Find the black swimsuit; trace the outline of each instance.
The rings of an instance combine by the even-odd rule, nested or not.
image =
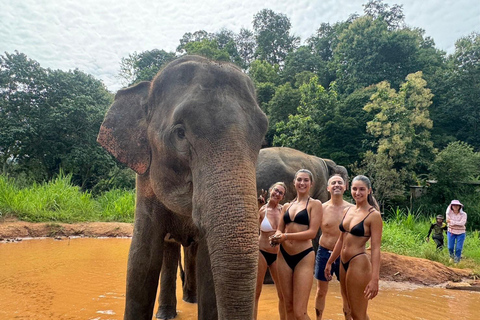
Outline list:
[[[339,226],[340,231],[343,232],[347,232],[355,236],[362,237],[370,237],[370,235],[365,235],[365,233],[364,222],[369,215],[373,212],[374,208],[375,207],[370,207],[368,213],[363,220],[350,229],[350,231],[346,230],[343,225],[344,220],[350,208],[348,208]],[[341,261],[345,271],[347,271],[350,263],[352,259],[362,254],[366,254],[364,251],[353,256],[346,262]]]
[[[269,266],[275,262],[277,258],[277,254],[275,253],[271,253],[264,251],[260,249],[261,254],[263,255],[266,261],[268,266]]]
[[[288,254],[281,244],[280,246],[280,250],[286,262],[291,269],[294,270],[297,264],[309,253],[313,251],[313,247],[308,248],[300,253],[292,255]],[[283,218],[285,225],[293,222],[296,223],[309,226],[309,217],[307,208],[308,206],[309,198],[304,209],[297,213],[292,221],[289,214],[289,209],[293,203],[290,206],[286,211]]]

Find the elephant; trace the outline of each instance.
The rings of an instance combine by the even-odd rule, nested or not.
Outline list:
[[[348,185],[348,173],[345,167],[338,165],[332,160],[320,158],[312,155],[307,154],[298,150],[286,147],[273,147],[260,150],[256,166],[257,194],[260,195],[262,189],[267,190],[274,182],[282,181],[286,183],[287,187],[287,191],[284,202],[293,200],[296,194],[293,182],[295,173],[302,168],[308,169],[312,172],[314,179],[314,184],[311,189],[311,197],[318,199],[325,203],[329,198],[329,194],[327,190],[327,183],[330,176],[334,174],[340,174]]]
[[[166,228],[169,232],[165,237],[163,256],[163,263],[160,275],[160,286],[161,290],[158,299],[158,306],[156,318],[161,319],[174,319],[177,315],[176,307],[177,303],[176,295],[177,265],[180,269],[180,273],[182,282],[183,296],[183,300],[190,303],[197,303],[197,298],[196,277],[195,272],[196,256],[198,245],[198,230],[194,225],[191,217],[184,216],[172,215],[172,219],[164,222],[167,224]],[[181,247],[183,247],[184,255],[184,262],[182,267],[181,254]]]
[[[313,156],[291,148],[283,147],[271,147],[260,150],[256,165],[256,183],[258,196],[261,195],[262,190],[267,190],[274,182],[282,181],[287,184],[288,189],[285,197],[287,201],[292,201],[296,193],[293,184],[294,176],[297,171],[302,168],[310,169],[314,176],[314,184],[311,189],[311,196],[324,202],[329,199],[329,194],[326,189],[329,177],[334,174],[340,174],[348,184],[348,173],[345,167],[336,164],[334,161]],[[162,281],[159,294],[171,297],[168,310],[174,310],[171,305],[176,305],[175,294],[175,286],[165,286]],[[188,292],[190,296],[194,295],[194,289],[192,284],[196,275],[188,271],[191,269],[185,271],[184,276],[187,281],[182,285],[189,288]],[[186,253],[184,261],[186,265],[194,264],[195,256],[188,247],[184,248]],[[175,261],[170,269],[170,280],[176,281],[177,266]],[[273,284],[273,281],[268,272],[263,283]],[[156,318],[163,319],[170,319],[174,317],[169,312],[170,318],[163,316],[159,311]],[[313,241],[315,252],[318,245],[319,234]]]
[[[97,140],[104,149],[136,172],[136,199],[134,229],[128,257],[125,312],[124,319],[151,319],[164,255],[165,236],[169,231],[165,222],[175,215],[190,216],[198,231],[197,272],[198,319],[250,319],[253,315],[255,286],[258,252],[257,204],[255,178],[255,165],[268,124],[266,116],[257,104],[255,91],[252,80],[233,64],[213,61],[197,56],[183,56],[169,63],[150,81],[143,82],[117,92],[100,128]]]

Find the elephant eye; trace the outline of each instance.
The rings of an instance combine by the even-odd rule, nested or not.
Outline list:
[[[185,139],[185,130],[182,128],[177,128],[176,130],[176,134],[179,139]]]

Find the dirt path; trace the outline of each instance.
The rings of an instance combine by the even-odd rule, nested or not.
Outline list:
[[[106,223],[102,222],[69,224],[61,223],[32,223],[20,221],[13,219],[6,219],[0,222],[0,241],[11,241],[16,239],[36,237],[54,237],[59,238],[73,236],[98,237],[131,237],[133,232],[133,224],[127,223]],[[408,282],[423,285],[437,285],[444,284],[448,282],[458,282],[472,277],[472,270],[462,269],[450,268],[440,263],[424,259],[398,255],[386,252],[382,252],[381,279],[387,281]]]

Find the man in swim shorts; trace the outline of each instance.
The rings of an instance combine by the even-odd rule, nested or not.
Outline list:
[[[321,320],[325,306],[326,295],[328,290],[328,281],[325,277],[324,272],[325,266],[329,258],[340,235],[339,225],[343,217],[344,210],[353,205],[343,199],[343,195],[346,189],[346,183],[340,175],[332,175],[328,181],[327,189],[331,196],[331,199],[323,204],[323,214],[321,222],[321,228],[322,234],[319,240],[319,245],[316,257],[315,266],[315,277],[317,280],[317,288],[315,301],[316,319]],[[343,310],[346,320],[352,319],[346,298],[342,291],[343,303]],[[332,266],[332,275],[334,272],[339,281],[339,274],[340,256]]]

